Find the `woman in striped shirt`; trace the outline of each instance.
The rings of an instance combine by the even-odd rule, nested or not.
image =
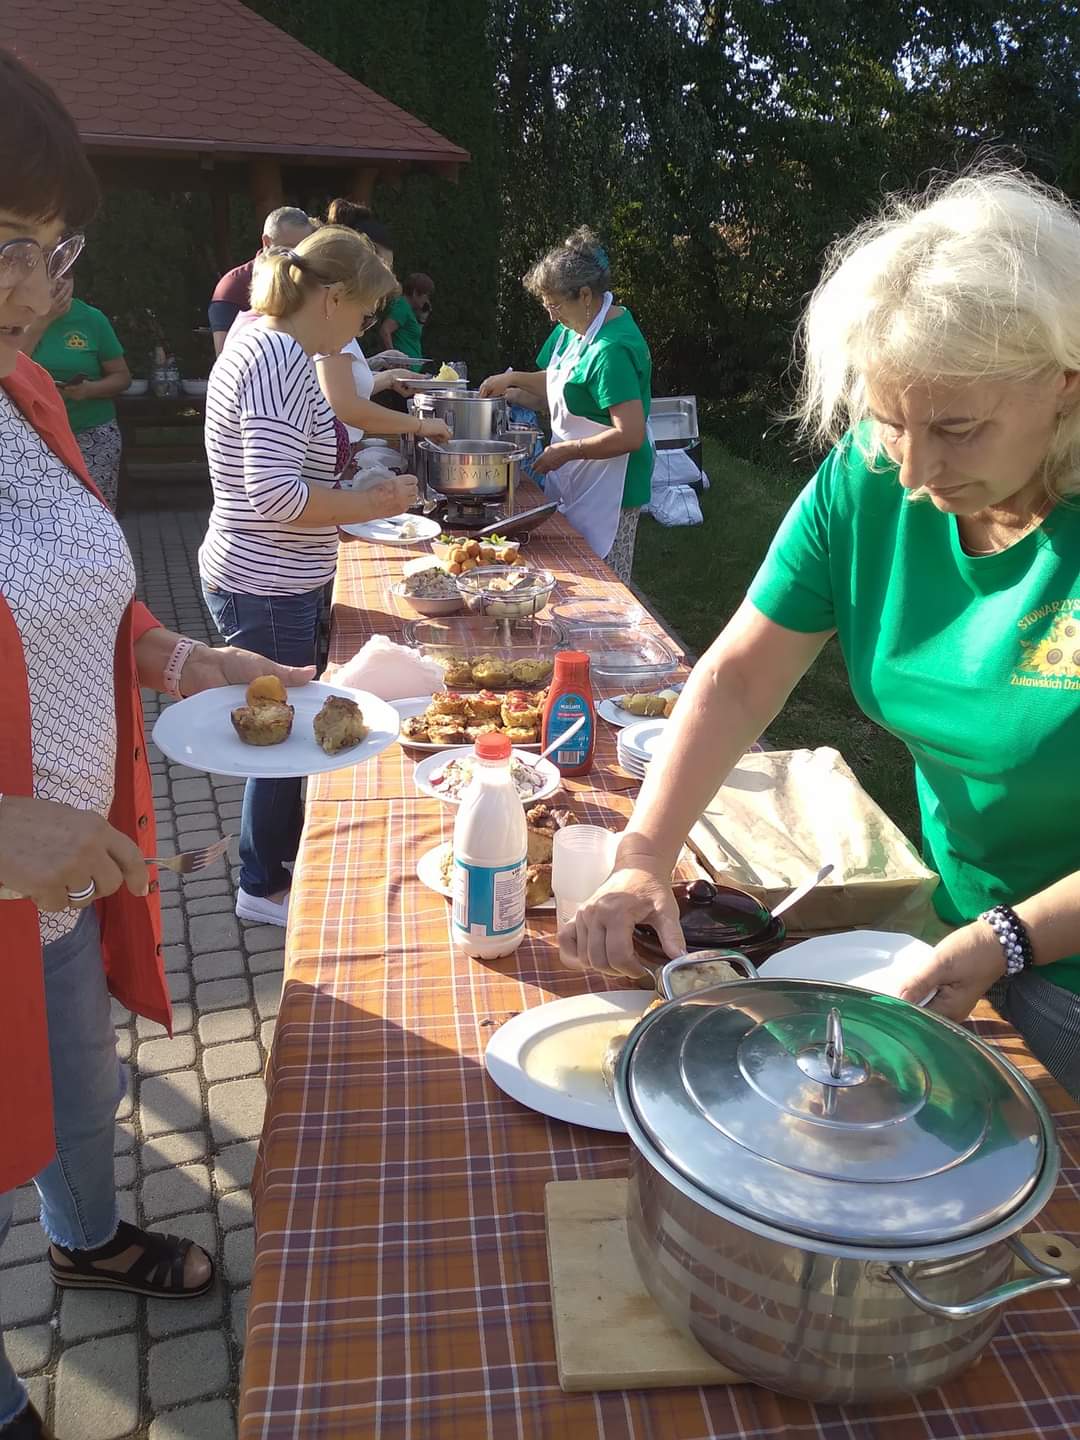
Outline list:
[[[312,356],[335,353],[368,325],[386,298],[397,292],[396,281],[366,238],[340,226],[321,228],[292,249],[271,249],[255,263],[251,305],[261,318],[232,339],[214,366],[208,386],[205,439],[215,502],[199,560],[205,598],[220,633],[228,641],[292,665],[309,665],[315,660],[321,597],[336,568],[338,526],[397,514],[416,502],[416,480],[412,476],[394,477],[358,493],[333,488],[337,454],[334,416],[320,390]],[[241,873],[236,912],[243,919],[285,925],[290,877],[283,866],[295,858],[303,819],[299,780],[247,782],[240,838]]]

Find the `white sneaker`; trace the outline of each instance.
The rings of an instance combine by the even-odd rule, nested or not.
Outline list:
[[[238,886],[235,912],[238,918],[255,923],[268,924],[286,927],[288,918],[289,898],[288,893],[281,902],[265,897],[252,896]]]

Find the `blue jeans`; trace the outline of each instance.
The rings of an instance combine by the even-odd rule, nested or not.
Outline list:
[[[203,595],[218,631],[227,642],[286,665],[307,666],[316,662],[320,614],[324,588],[290,596],[251,596],[214,589],[204,581]],[[265,897],[288,888],[290,878],[282,863],[296,859],[303,821],[300,780],[279,780],[248,780],[245,791],[239,848],[241,864],[240,885],[250,896]]]
[[[44,948],[44,971],[57,1152],[54,1160],[33,1179],[41,1201],[40,1222],[51,1240],[68,1249],[93,1249],[112,1240],[118,1226],[113,1161],[115,1113],[126,1082],[118,1060],[97,921],[93,909],[87,909],[71,932]],[[26,1392],[7,1359],[0,1336],[0,1427],[18,1413],[26,1404]],[[7,1235],[13,1214],[13,1191],[0,1196],[0,1246]],[[20,1271],[0,1271],[0,1286],[12,1283]]]

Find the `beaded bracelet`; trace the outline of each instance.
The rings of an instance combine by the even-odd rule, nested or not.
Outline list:
[[[1004,952],[1007,978],[1015,976],[1034,963],[1034,953],[1026,927],[1012,908],[1004,905],[997,905],[980,914],[978,918],[988,924],[993,931]]]

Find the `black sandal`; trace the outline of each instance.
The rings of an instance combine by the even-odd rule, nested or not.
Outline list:
[[[73,1250],[54,1244],[54,1249],[70,1263],[58,1266],[50,1254],[50,1271],[55,1284],[60,1287],[114,1290],[155,1298],[192,1299],[204,1295],[211,1287],[215,1278],[214,1263],[209,1255],[210,1273],[205,1283],[196,1288],[185,1288],[183,1282],[186,1259],[193,1246],[193,1241],[168,1234],[144,1231],[122,1220],[112,1241],[93,1250]],[[125,1272],[96,1269],[98,1262],[112,1259],[133,1247],[141,1247],[141,1252]]]

